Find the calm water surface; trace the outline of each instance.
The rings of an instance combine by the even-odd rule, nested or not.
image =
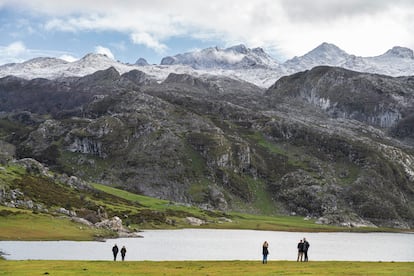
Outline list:
[[[310,243],[309,260],[387,261],[414,261],[414,234],[380,233],[315,233],[237,230],[187,229],[181,230],[150,230],[142,232],[143,238],[130,238],[110,239],[105,242],[46,241],[0,241],[0,251],[6,253],[6,259],[13,260],[25,260],[29,259],[44,260],[112,260],[111,248],[116,243],[120,249],[124,244],[127,249],[126,260],[257,260],[261,258],[261,245],[266,239],[269,243],[269,260],[296,260],[297,252],[296,248],[298,241],[305,236]]]

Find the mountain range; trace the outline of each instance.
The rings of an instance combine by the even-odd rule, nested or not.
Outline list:
[[[121,74],[135,69],[144,72],[151,78],[159,82],[165,80],[169,73],[189,74],[197,76],[205,74],[228,77],[249,82],[266,89],[281,77],[309,69],[320,65],[324,65],[340,67],[355,71],[388,75],[393,76],[405,76],[414,74],[414,55],[411,49],[396,46],[381,55],[373,57],[361,57],[348,54],[333,44],[323,43],[303,56],[291,58],[281,64],[260,48],[250,49],[243,45],[239,45],[223,49],[214,47],[163,58],[160,65],[149,65],[144,58],[139,58],[135,64],[125,64],[111,59],[104,55],[96,54],[89,54],[76,62],[68,62],[55,58],[37,58],[21,63],[0,65],[0,77],[11,75],[27,79],[40,78],[54,79],[73,76],[79,77],[87,75],[97,71],[113,67]]]
[[[414,225],[414,79],[412,75],[413,57],[411,49],[395,47],[381,56],[366,58],[351,56],[333,45],[325,43],[303,56],[292,59],[281,64],[276,62],[260,48],[249,49],[241,45],[224,49],[212,48],[165,58],[161,65],[149,65],[141,58],[138,65],[129,65],[114,61],[105,56],[93,54],[71,63],[51,58],[40,58],[17,64],[0,66],[0,162],[6,163],[16,159],[34,158],[57,173],[76,177],[84,181],[100,183],[121,188],[136,193],[202,207],[207,210],[232,210],[253,213],[295,215],[314,218],[320,223],[353,226],[380,226],[411,229]],[[2,182],[0,202],[19,192]],[[364,72],[346,69],[350,65],[374,71]]]

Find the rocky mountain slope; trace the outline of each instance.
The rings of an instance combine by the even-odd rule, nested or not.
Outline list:
[[[269,214],[296,214],[318,218],[321,223],[352,225],[377,225],[411,229],[414,224],[414,196],[413,99],[414,84],[412,77],[391,77],[355,72],[333,67],[317,67],[311,70],[282,78],[267,90],[247,82],[223,76],[171,73],[162,82],[154,81],[152,76],[137,70],[121,74],[114,67],[82,77],[28,80],[16,77],[0,78],[0,142],[5,150],[0,153],[3,162],[16,158],[32,157],[59,172],[156,197],[201,206],[207,209],[235,210]]]
[[[272,86],[269,89],[266,93],[274,97],[279,101],[282,99],[288,99],[292,101],[306,102],[324,111],[334,118],[343,118],[354,119],[370,125],[386,129],[393,128],[399,129],[401,125],[401,121],[407,120],[414,112],[414,77],[402,77],[396,78],[380,75],[375,75],[351,71],[336,67],[319,66],[309,71],[298,73],[282,78]],[[407,137],[414,138],[413,134],[409,130],[403,131]]]

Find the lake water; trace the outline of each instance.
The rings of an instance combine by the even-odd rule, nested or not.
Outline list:
[[[47,241],[0,241],[0,251],[6,253],[5,258],[11,260],[112,260],[111,248],[116,243],[120,248],[125,245],[127,249],[126,260],[150,260],[154,261],[169,260],[261,260],[261,245],[266,239],[269,243],[269,260],[296,260],[297,252],[296,245],[304,236],[310,243],[309,260],[376,261],[414,261],[414,234],[386,233],[313,233],[243,230],[184,229],[183,229],[181,230],[150,230],[142,232],[143,238],[128,238],[110,239],[104,242]]]

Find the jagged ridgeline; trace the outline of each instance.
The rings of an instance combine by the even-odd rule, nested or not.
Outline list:
[[[320,223],[359,225],[374,225],[407,228],[414,227],[414,77],[393,77],[355,72],[333,67],[317,67],[313,69],[282,78],[267,90],[249,83],[220,76],[201,75],[197,77],[184,74],[171,74],[162,82],[156,82],[144,73],[136,70],[121,75],[113,67],[84,77],[26,80],[15,77],[0,78],[0,137],[2,162],[29,157],[38,160],[54,171],[121,188],[132,192],[213,209],[242,211],[251,213],[300,215],[318,218]]]

